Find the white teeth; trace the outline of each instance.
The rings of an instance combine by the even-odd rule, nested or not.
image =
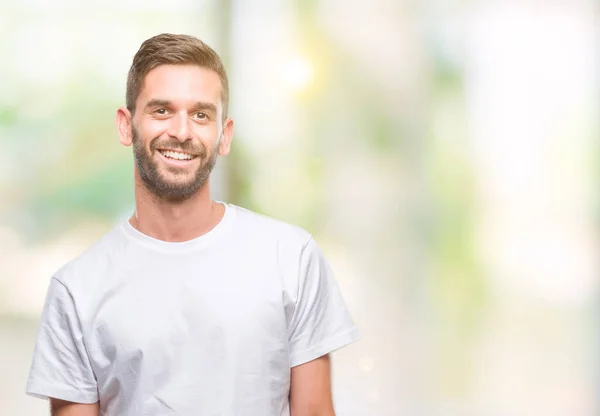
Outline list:
[[[168,157],[173,159],[184,160],[191,160],[193,156],[183,153],[182,153],[171,151],[161,151],[162,154]]]

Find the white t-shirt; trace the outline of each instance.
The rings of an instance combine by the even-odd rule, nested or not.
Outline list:
[[[79,403],[100,403],[102,414],[112,416],[166,415],[197,416],[289,416],[290,368],[327,354],[357,339],[358,332],[347,310],[330,268],[313,238],[301,228],[278,221],[226,203],[225,215],[218,225],[208,233],[192,240],[174,243],[158,240],[143,234],[124,221],[85,252],[58,271],[50,281],[27,386],[27,394],[44,398],[51,397]]]

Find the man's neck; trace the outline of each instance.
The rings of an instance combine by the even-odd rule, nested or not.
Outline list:
[[[191,199],[180,201],[170,201],[159,198],[153,194],[136,178],[135,185],[135,212],[129,221],[132,226],[144,234],[159,240],[171,242],[179,242],[191,240],[205,234],[214,228],[223,217],[225,209],[223,205],[212,201],[210,197],[210,187],[208,179]]]

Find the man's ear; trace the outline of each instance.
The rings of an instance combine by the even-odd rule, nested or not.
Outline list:
[[[133,141],[132,122],[132,114],[126,107],[122,107],[117,110],[116,117],[116,124],[119,136],[119,139],[122,144],[126,146],[131,146]]]
[[[234,127],[234,123],[231,118],[227,118],[224,122],[223,127],[221,138],[219,145],[219,149],[218,150],[219,156],[223,156],[228,155],[230,151],[230,147],[233,136]]]

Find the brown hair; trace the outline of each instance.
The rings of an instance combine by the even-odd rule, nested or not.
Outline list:
[[[153,69],[161,65],[180,65],[191,64],[210,69],[216,72],[221,80],[222,91],[221,95],[223,106],[223,118],[227,117],[229,94],[228,80],[224,66],[218,54],[209,46],[199,39],[188,35],[160,34],[144,41],[135,55],[128,74],[126,92],[126,106],[134,114],[136,100],[140,93],[146,75]]]

